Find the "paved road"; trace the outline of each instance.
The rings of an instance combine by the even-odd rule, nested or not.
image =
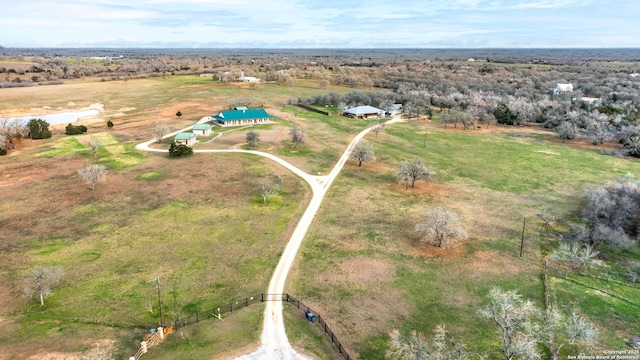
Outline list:
[[[308,174],[280,158],[271,154],[257,151],[245,150],[193,150],[197,153],[249,153],[265,157],[280,164],[302,178],[310,185],[313,195],[310,203],[295,229],[279,261],[269,284],[268,294],[283,294],[287,276],[300,246],[314,218],[329,187],[341,170],[348,159],[352,149],[371,129],[367,128],[355,136],[328,176],[313,176]],[[253,353],[241,356],[236,360],[300,360],[305,358],[294,351],[289,343],[285,330],[282,312],[282,301],[266,301],[263,330],[261,340],[262,346]],[[165,149],[155,149],[148,146],[156,140],[151,140],[136,146],[137,150],[167,153]],[[395,117],[386,124],[403,121],[399,117]],[[169,137],[174,136],[176,132],[164,136]],[[179,131],[189,131],[189,127]]]

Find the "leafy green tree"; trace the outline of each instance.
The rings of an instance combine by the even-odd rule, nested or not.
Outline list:
[[[44,139],[51,138],[52,133],[49,129],[49,123],[42,119],[31,119],[27,125],[29,129],[31,135],[31,139]]]
[[[510,125],[514,125],[516,117],[514,114],[512,114],[509,108],[506,104],[500,104],[496,109],[494,113],[497,123],[502,124]]]
[[[107,121],[107,126],[108,128],[112,128],[114,125],[112,121],[110,120]]]
[[[181,111],[177,111],[176,114],[177,117],[181,117],[182,115]]]
[[[70,124],[68,124],[65,128],[65,134],[68,135],[76,135],[84,133],[88,130],[86,126],[82,125],[77,126]]]
[[[169,150],[169,156],[172,157],[177,157],[189,155],[193,154],[193,149],[190,147],[186,145],[179,143],[172,143]]]

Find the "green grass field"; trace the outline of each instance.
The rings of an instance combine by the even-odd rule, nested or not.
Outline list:
[[[349,88],[320,89],[317,81],[300,80],[294,87],[264,84],[252,89],[216,83],[192,76],[95,83],[76,83],[51,87],[1,89],[0,109],[61,108],[72,102],[82,106],[101,101],[108,107],[104,117],[114,119],[115,127],[109,131],[101,124],[89,125],[89,134],[98,137],[103,145],[94,159],[81,136],[69,137],[56,133],[51,140],[27,142],[20,155],[0,158],[0,223],[3,227],[0,278],[0,324],[0,357],[16,357],[28,348],[31,353],[87,353],[98,339],[111,339],[116,358],[132,356],[145,332],[159,323],[155,277],[162,278],[164,313],[168,320],[264,291],[279,257],[310,196],[307,186],[282,168],[254,156],[242,154],[201,154],[179,159],[137,152],[134,145],[147,139],[156,119],[177,131],[235,99],[250,98],[282,113],[278,124],[255,127],[266,134],[258,149],[281,156],[311,174],[327,174],[353,136],[374,122],[318,114],[282,104],[291,98],[327,91],[351,92]],[[431,333],[434,326],[443,322],[454,338],[493,358],[498,356],[494,326],[475,314],[493,284],[519,291],[542,307],[541,264],[554,242],[542,237],[534,213],[545,208],[564,221],[578,217],[581,192],[629,172],[640,174],[639,161],[600,155],[597,149],[561,144],[550,134],[519,129],[479,131],[444,130],[436,123],[428,124],[427,145],[423,148],[425,122],[390,124],[379,136],[368,135],[378,159],[361,167],[350,160],[332,186],[301,249],[286,290],[321,313],[352,355],[365,359],[381,359],[388,345],[388,333],[395,328]],[[553,277],[553,301],[559,306],[576,308],[607,334],[599,338],[598,348],[620,348],[629,334],[640,332],[637,306],[620,299],[637,297],[637,289],[581,277],[573,280]],[[263,308],[257,305],[217,322],[213,320],[185,328],[148,355],[152,358],[222,358],[252,351],[259,338]],[[471,238],[461,247],[445,251],[417,243],[412,231],[421,214],[434,205],[456,210]],[[29,268],[35,265],[62,266],[66,275],[43,307],[20,296],[21,283]],[[292,344],[321,359],[336,359],[332,346],[296,312],[284,312]],[[399,162],[417,156],[437,172],[435,180],[406,190],[394,180]],[[265,207],[254,191],[259,178],[276,172],[285,175],[284,190]],[[91,191],[77,179],[77,170],[94,161],[108,168],[108,181]],[[289,126],[305,126],[309,140],[294,152],[285,140]],[[195,148],[243,147],[244,130]],[[527,217],[524,258],[518,257],[522,220]],[[612,295],[600,294],[592,288],[605,290]],[[185,115],[175,118],[178,109]]]
[[[499,344],[494,325],[480,318],[477,312],[490,288],[495,285],[517,290],[543,308],[542,259],[552,244],[540,237],[541,225],[534,216],[537,210],[549,209],[560,219],[574,218],[581,202],[580,195],[585,188],[593,188],[627,173],[640,174],[640,163],[632,159],[621,159],[600,155],[597,150],[577,148],[557,143],[552,135],[532,133],[526,137],[512,137],[505,131],[487,132],[447,130],[430,126],[424,148],[424,123],[407,123],[387,126],[384,133],[376,137],[370,134],[367,140],[374,144],[377,160],[361,167],[351,163],[335,181],[303,247],[299,267],[289,281],[290,292],[297,294],[311,306],[319,308],[349,348],[367,359],[382,358],[388,344],[387,334],[395,327],[405,331],[416,330],[429,335],[437,324],[445,324],[451,335],[475,351],[486,352],[491,359],[499,357]],[[569,292],[566,286],[554,288],[555,305],[568,310],[574,307],[608,334],[599,338],[598,349],[620,348],[632,333],[638,333],[637,306],[629,305],[620,306],[615,298],[598,297],[597,301],[583,296],[588,291],[574,285]],[[457,211],[471,238],[460,248],[444,251],[416,242],[411,231],[422,213],[436,205]],[[406,190],[395,182],[395,172],[400,161],[418,156],[438,173],[431,184],[422,183],[415,189]],[[518,257],[520,234],[524,217],[528,218],[523,259]],[[604,308],[620,314],[618,319],[607,316]],[[597,313],[591,304],[595,304],[604,311]],[[577,296],[585,301],[568,301]]]

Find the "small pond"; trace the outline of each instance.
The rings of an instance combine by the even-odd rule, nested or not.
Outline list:
[[[88,110],[77,111],[69,112],[65,112],[53,114],[33,116],[31,115],[16,117],[10,117],[8,118],[0,117],[0,122],[7,120],[12,121],[16,119],[25,123],[25,124],[30,120],[35,118],[38,119],[42,119],[46,121],[51,125],[60,124],[65,124],[72,123],[82,118],[90,117],[98,115],[99,111],[95,109],[90,109]]]

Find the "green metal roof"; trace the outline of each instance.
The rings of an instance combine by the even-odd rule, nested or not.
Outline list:
[[[270,115],[263,109],[252,109],[250,110],[226,110],[217,115],[213,115],[212,118],[215,120],[224,122],[227,121],[231,121],[246,120],[268,118],[273,118],[275,117]]]
[[[191,128],[194,130],[207,130],[211,129],[211,125],[207,124],[196,124]]]
[[[193,133],[181,132],[177,134],[176,134],[174,138],[174,140],[190,140],[196,138],[196,135]]]

